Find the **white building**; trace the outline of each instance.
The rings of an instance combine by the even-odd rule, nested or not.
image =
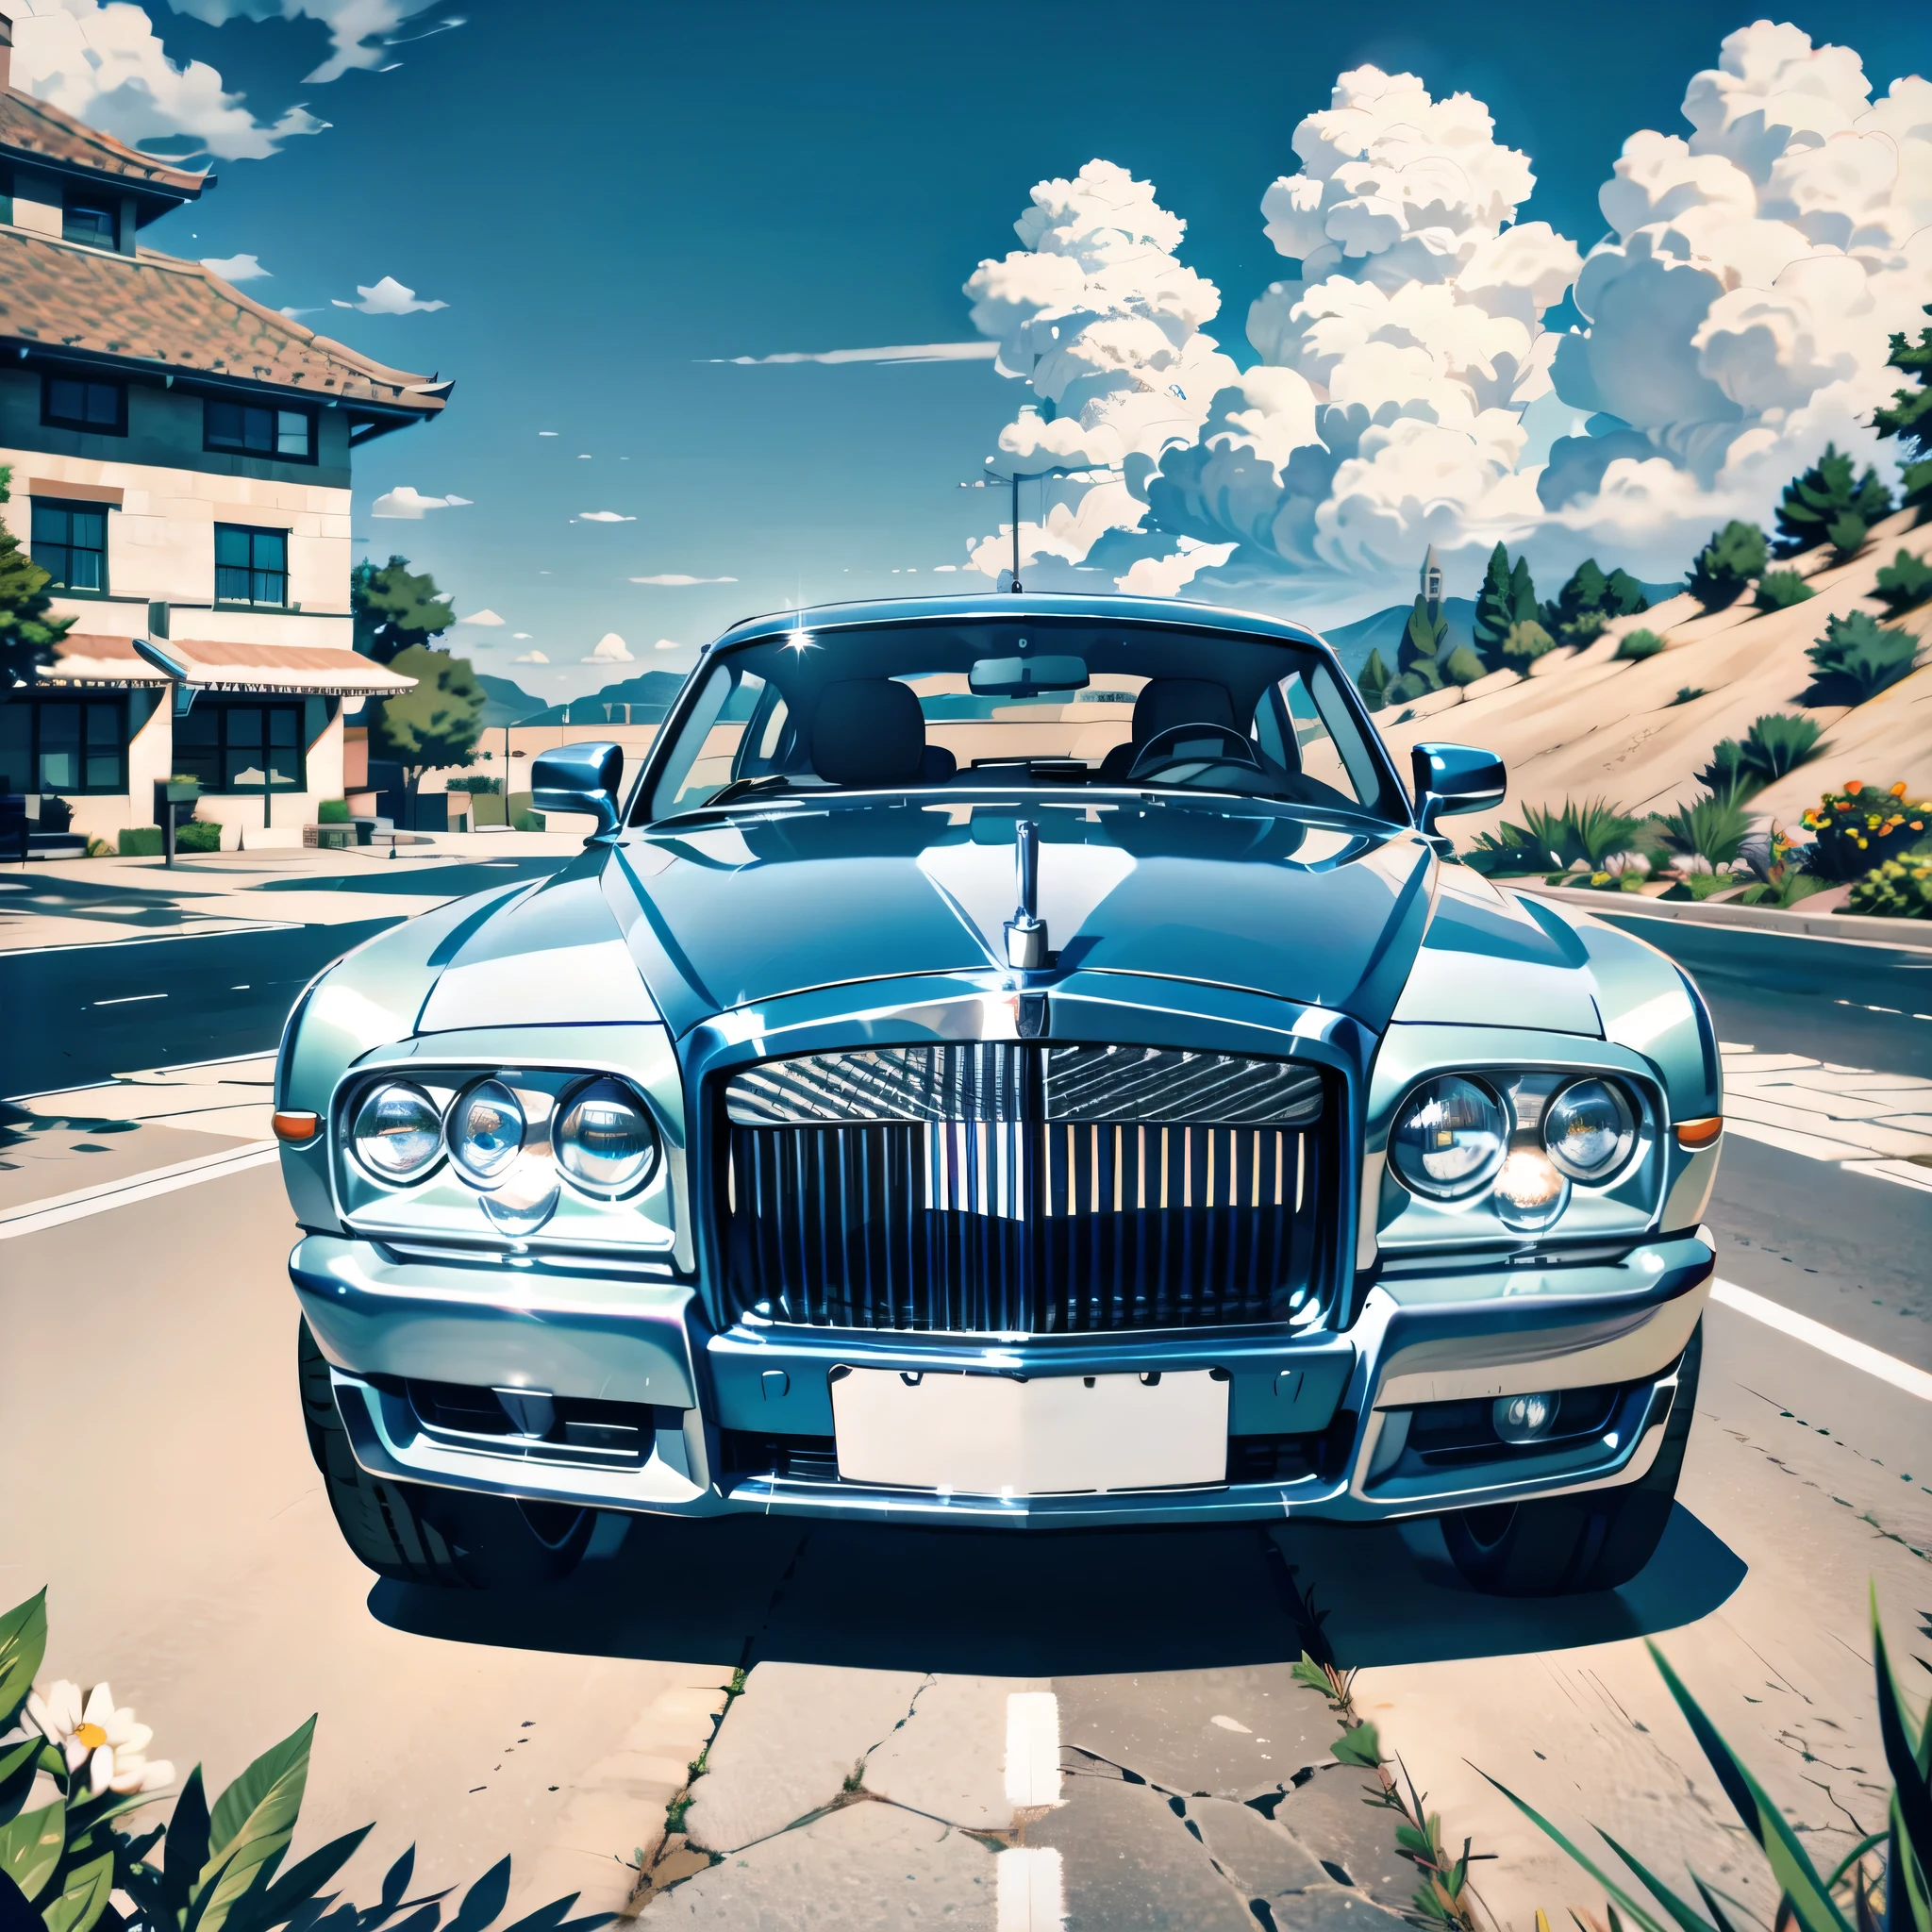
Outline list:
[[[452,386],[385,367],[250,299],[199,265],[137,245],[137,230],[212,187],[213,179],[135,151],[8,85],[11,32],[0,15],[0,464],[11,469],[11,495],[0,517],[53,579],[54,614],[75,619],[50,675],[0,705],[0,789],[69,799],[75,830],[105,837],[155,823],[154,783],[180,774],[202,782],[201,817],[237,825],[246,842],[293,842],[322,800],[343,794],[342,702],[410,683],[353,651],[349,596],[352,454],[371,440],[441,412]]]

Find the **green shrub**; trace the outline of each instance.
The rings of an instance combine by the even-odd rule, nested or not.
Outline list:
[[[1847,909],[1855,913],[1932,920],[1932,853],[1913,853],[1903,858],[1888,859],[1854,883],[1847,899]]]
[[[514,829],[525,832],[541,832],[546,830],[546,821],[543,814],[533,810],[525,810],[517,813],[514,819]]]
[[[1759,578],[1754,597],[1756,608],[1761,611],[1774,611],[1790,607],[1812,598],[1816,593],[1801,575],[1793,570],[1766,570]]]
[[[1687,686],[1680,688],[1671,701],[1671,708],[1681,707],[1702,698],[1707,692],[1704,688]]]
[[[1911,852],[1932,827],[1932,800],[1909,801],[1904,780],[1880,792],[1854,778],[1839,792],[1826,792],[1817,807],[1807,808],[1801,818],[1804,827],[1814,835],[1808,868],[1823,877],[1840,882],[1857,878],[1889,859]]]
[[[1726,738],[1715,747],[1711,762],[1696,777],[1715,795],[1749,796],[1829,748],[1820,743],[1820,729],[1813,720],[1794,714],[1763,714],[1752,724],[1742,743]]]
[[[1698,556],[1687,580],[1690,591],[1708,611],[1724,608],[1737,600],[1750,579],[1762,575],[1770,551],[1764,532],[1756,525],[1734,519],[1714,535]]]
[[[1479,834],[1466,862],[1485,873],[1544,873],[1553,866],[1561,871],[1579,864],[1593,872],[1605,871],[1607,859],[1627,850],[1644,822],[1600,799],[1579,805],[1568,800],[1557,810],[1532,806],[1524,811],[1525,824],[1502,824],[1496,835]]]
[[[1903,679],[1915,667],[1919,645],[1911,635],[1881,625],[1866,611],[1855,611],[1828,619],[1825,633],[1806,654],[1814,666],[1813,682],[1804,696],[1807,703],[1856,705],[1866,701]]]
[[[1357,687],[1367,708],[1373,712],[1383,708],[1386,704],[1391,675],[1378,649],[1373,649],[1357,678]]]
[[[1714,748],[1710,762],[1695,774],[1697,782],[1705,786],[1713,796],[1729,797],[1744,795],[1757,788],[1744,764],[1742,749],[1737,741],[1724,738]]]
[[[1458,686],[1468,686],[1490,674],[1483,660],[1470,645],[1463,644],[1457,646],[1442,665],[1443,675],[1447,681]]]
[[[1512,665],[1526,669],[1529,663],[1555,647],[1555,640],[1540,622],[1529,620],[1512,625],[1502,641],[1501,649],[1504,656]],[[1593,624],[1599,630],[1605,621],[1599,613],[1588,613],[1578,624]],[[1596,630],[1591,629],[1577,640],[1585,642]]]
[[[1736,795],[1712,794],[1671,814],[1658,814],[1652,823],[1661,842],[1672,851],[1703,858],[1714,867],[1733,862],[1751,829],[1751,817]]]
[[[221,850],[222,828],[221,824],[193,820],[176,826],[175,846],[178,852],[200,853],[215,853]]]
[[[1848,556],[1863,543],[1870,525],[1889,514],[1892,506],[1889,492],[1870,465],[1861,478],[1855,478],[1854,458],[1830,443],[1818,462],[1786,487],[1776,516],[1779,556],[1789,558],[1828,541],[1840,557]]]
[[[119,855],[125,857],[147,857],[159,856],[163,849],[163,832],[159,825],[122,829],[117,836],[116,845]]]
[[[470,774],[455,777],[448,781],[445,791],[478,795],[496,795],[501,791],[501,780],[497,777],[479,774]]]
[[[1876,594],[1887,606],[1890,614],[1895,617],[1932,598],[1932,568],[1901,546],[1890,565],[1881,567],[1876,575]]]
[[[1690,874],[1670,886],[1660,896],[1665,901],[1700,903],[1720,893],[1738,888],[1740,883],[1739,876],[1729,872],[1712,872]]]
[[[1664,640],[1649,628],[1639,628],[1626,633],[1621,640],[1614,654],[1615,659],[1628,661],[1641,661],[1663,652],[1667,647]]]
[[[346,824],[352,822],[347,800],[341,798],[321,800],[318,806],[317,820],[318,824]]]

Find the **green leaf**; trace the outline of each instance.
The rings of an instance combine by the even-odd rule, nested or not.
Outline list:
[[[1522,1798],[1478,1768],[1478,1774],[1483,1776],[1602,1886],[1609,1899],[1622,1903],[1625,1910],[1647,1932],[1670,1932],[1664,1924],[1626,1891],[1559,1829]]]
[[[33,1786],[34,1761],[40,1753],[43,1740],[37,1735],[0,1754],[0,1821],[10,1819],[22,1809]]]
[[[25,1704],[43,1658],[46,1639],[45,1589],[0,1615],[0,1730],[11,1728],[14,1718]]]
[[[1730,1749],[1653,1641],[1645,1642],[1665,1681],[1744,1824],[1756,1837],[1804,1932],[1854,1932],[1781,1812]]]
[[[0,1829],[0,1869],[31,1902],[52,1877],[66,1844],[65,1804],[58,1798],[53,1804],[22,1813]]]
[[[1352,1726],[1331,1744],[1331,1752],[1340,1761],[1374,1769],[1380,1766],[1382,1756],[1375,1724],[1366,1722]]]
[[[265,1868],[286,1849],[291,1839],[303,1796],[316,1720],[313,1716],[288,1738],[260,1756],[223,1792],[210,1816],[210,1853],[199,1874],[184,1932],[220,1932],[235,1904],[266,1877]]]
[[[1921,1764],[1923,1739],[1916,1739],[1891,1670],[1876,1607],[1874,1585],[1873,1598],[1874,1661],[1881,1738],[1894,1783],[1893,1807],[1904,1839],[1922,1872],[1932,1872],[1932,1785]]]
[[[1305,1650],[1299,1661],[1291,1668],[1293,1680],[1324,1695],[1332,1694],[1332,1687],[1325,1671]]]
[[[1843,1857],[1825,1882],[1834,1889],[1847,1875],[1857,1861],[1885,1842],[1887,1834],[1882,1831],[1867,1836]]]
[[[448,1932],[482,1932],[500,1913],[507,1901],[510,1877],[511,1860],[507,1855],[470,1888],[449,1925]]]
[[[175,1804],[168,1828],[168,1853],[162,1882],[168,1918],[178,1924],[187,1910],[196,1876],[208,1859],[209,1824],[201,1766],[194,1767]]]
[[[1655,1875],[1622,1844],[1600,1827],[1596,1827],[1599,1834],[1647,1890],[1663,1907],[1683,1932],[1711,1932],[1710,1926],[1690,1906]]]
[[[110,1851],[70,1873],[60,1892],[42,1909],[42,1917],[48,1932],[90,1932],[108,1906],[113,1887],[114,1854]]]
[[[258,1898],[250,1900],[241,1912],[230,1916],[229,1932],[260,1932],[283,1924],[319,1894],[375,1828],[372,1824],[344,1834],[312,1853],[276,1878]]]

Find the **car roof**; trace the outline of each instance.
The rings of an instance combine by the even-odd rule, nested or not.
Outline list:
[[[1307,626],[1268,615],[1178,599],[1058,593],[1001,592],[990,588],[983,592],[826,604],[740,620],[705,649],[713,650],[794,628],[824,629],[928,622],[964,622],[1059,616],[1107,624],[1180,625],[1230,632],[1315,647],[1333,657],[1332,646]]]

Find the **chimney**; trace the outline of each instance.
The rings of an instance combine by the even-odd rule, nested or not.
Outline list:
[[[0,92],[10,87],[10,64],[13,42],[11,16],[0,10]]]

